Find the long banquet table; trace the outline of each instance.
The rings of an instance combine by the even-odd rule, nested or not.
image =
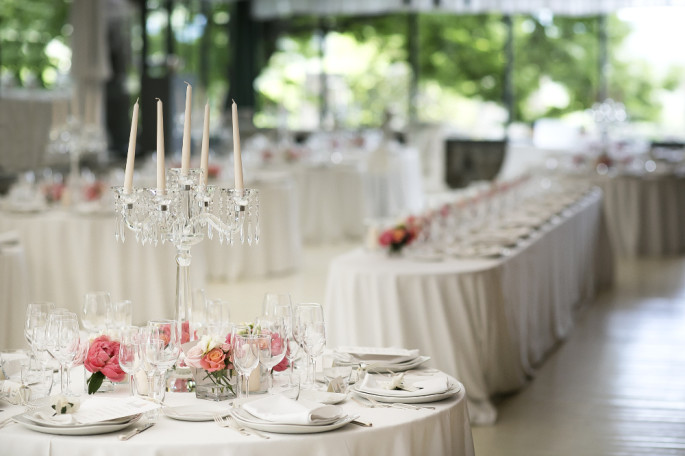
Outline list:
[[[283,456],[317,455],[336,456],[379,456],[383,455],[402,456],[444,455],[459,456],[472,456],[474,452],[470,425],[463,387],[461,392],[452,398],[429,404],[435,406],[435,410],[412,410],[392,408],[371,408],[363,407],[348,399],[341,405],[345,410],[373,423],[372,427],[361,427],[351,424],[330,432],[307,434],[269,434],[270,439],[261,439],[255,436],[244,436],[231,429],[218,427],[214,422],[190,422],[173,420],[161,414],[155,426],[127,441],[118,440],[117,433],[89,436],[73,436],[42,434],[28,429],[19,424],[11,424],[0,429],[0,448],[3,454],[38,456],[93,456],[147,455],[184,456],[217,454],[238,456],[272,454]],[[199,404],[193,393],[167,393],[165,403],[170,406]],[[4,411],[0,412],[0,421],[22,411],[22,406],[8,406],[1,401]],[[123,385],[111,395],[125,396],[128,385]],[[76,369],[73,375],[77,377],[80,370]]]
[[[464,383],[467,391],[472,422],[481,424],[492,423],[496,418],[496,410],[491,401],[491,395],[515,391],[525,385],[547,353],[571,331],[578,306],[593,296],[597,286],[611,282],[613,275],[613,257],[602,219],[602,192],[596,188],[517,247],[507,256],[497,259],[445,259],[439,262],[428,262],[356,250],[338,257],[330,265],[325,302],[328,342],[335,345],[391,346],[417,348],[433,357],[431,362]]]

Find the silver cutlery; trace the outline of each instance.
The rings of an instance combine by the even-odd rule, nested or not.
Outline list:
[[[363,427],[371,427],[373,426],[372,422],[365,421],[358,418],[353,420],[349,423],[354,424]]]
[[[138,427],[127,433],[121,434],[118,436],[119,440],[124,441],[125,441],[131,438],[136,435],[141,433],[153,426],[154,426],[155,422],[150,422]]]
[[[246,436],[254,435],[264,439],[270,439],[270,437],[256,430],[248,428],[241,426],[231,417],[223,417],[219,415],[215,415],[213,418],[215,422],[220,426],[229,428]]]

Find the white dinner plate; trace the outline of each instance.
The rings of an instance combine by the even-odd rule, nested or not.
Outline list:
[[[232,414],[236,421],[243,426],[266,432],[290,434],[302,434],[328,432],[342,427],[359,417],[356,415],[347,415],[330,424],[322,425],[301,425],[276,423],[263,420],[255,417],[244,410],[239,408],[234,410]]]
[[[14,418],[15,421],[32,430],[43,433],[58,435],[93,435],[109,433],[122,430],[139,420],[141,415],[136,415],[135,419],[125,422],[117,422],[109,424],[76,425],[70,426],[46,426],[35,423],[22,414]]]
[[[379,402],[392,403],[405,403],[412,404],[434,402],[446,399],[455,395],[461,391],[461,384],[457,382],[458,383],[453,383],[451,388],[441,393],[421,396],[391,396],[379,395],[362,391],[356,388],[354,389],[354,393],[365,399],[371,398],[372,399]]]
[[[225,416],[230,415],[230,409],[225,405],[215,404],[218,406],[212,407],[212,404],[195,404],[191,405],[186,405],[170,407],[164,407],[163,410],[164,414],[168,417],[176,420],[196,422],[208,421],[212,421],[216,415]]]
[[[389,363],[381,361],[364,361],[367,365],[367,372],[376,373],[392,373],[403,372],[417,367],[431,359],[429,356],[420,356],[403,363]],[[360,363],[358,362],[351,363],[349,364],[357,365]]]

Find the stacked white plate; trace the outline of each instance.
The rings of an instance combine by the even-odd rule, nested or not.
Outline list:
[[[101,434],[119,431],[138,421],[143,414],[138,414],[117,418],[95,422],[81,423],[66,419],[58,419],[61,418],[68,418],[68,416],[63,415],[52,418],[54,411],[50,406],[30,411],[14,417],[14,420],[28,428],[35,431],[44,433],[62,435],[90,435]]]
[[[429,356],[421,356],[417,349],[390,348],[374,347],[347,346],[340,347],[335,351],[340,357],[340,362],[357,365],[364,364],[366,365],[367,372],[375,372],[379,373],[388,372],[401,372],[413,369],[430,360]]]
[[[439,401],[450,397],[458,393],[462,388],[460,383],[443,373],[438,373],[431,375],[409,373],[404,375],[402,385],[402,389],[387,389],[392,377],[387,375],[367,374],[362,383],[355,386],[354,392],[361,397],[379,402],[394,403],[423,403]]]
[[[231,412],[234,419],[243,426],[267,432],[295,434],[316,433],[325,432],[337,429],[346,425],[358,417],[346,414],[341,407],[334,405],[326,405],[304,399],[294,400],[281,395],[272,395],[242,404]]]

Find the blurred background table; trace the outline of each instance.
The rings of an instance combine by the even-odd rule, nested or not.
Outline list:
[[[176,273],[175,248],[169,244],[157,247],[137,244],[134,233],[127,233],[126,242],[117,242],[114,235],[115,225],[113,213],[80,213],[73,210],[50,209],[33,213],[20,213],[0,210],[0,232],[10,230],[16,231],[25,250],[29,280],[28,299],[11,305],[21,310],[9,320],[2,318],[3,331],[16,325],[23,327],[24,311],[28,302],[38,300],[51,301],[58,307],[65,307],[80,315],[85,292],[99,290],[110,291],[113,300],[129,299],[133,301],[133,323],[156,318],[173,318],[175,311],[175,293]],[[206,272],[203,248],[192,248],[193,261],[191,269],[193,287],[204,287]],[[12,339],[7,346],[16,346],[24,341]]]

